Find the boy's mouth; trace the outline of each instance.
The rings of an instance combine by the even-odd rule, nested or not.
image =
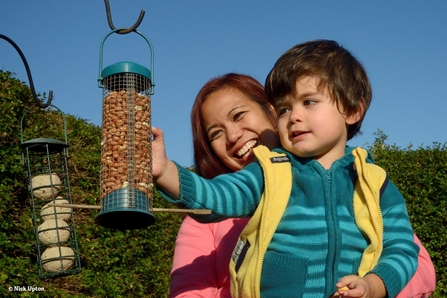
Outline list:
[[[243,146],[243,147],[236,152],[236,156],[239,158],[241,158],[245,157],[246,154],[250,152],[250,149],[254,148],[257,144],[258,143],[257,140],[252,140],[248,142]]]
[[[300,136],[305,135],[309,133],[309,131],[293,131],[293,133],[292,131],[290,135],[291,137],[292,138],[296,138]]]

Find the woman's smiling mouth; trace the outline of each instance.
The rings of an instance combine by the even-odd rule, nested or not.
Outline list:
[[[241,149],[237,151],[236,156],[240,158],[243,158],[250,150],[251,149],[257,145],[257,140],[252,140],[248,142],[241,148]]]

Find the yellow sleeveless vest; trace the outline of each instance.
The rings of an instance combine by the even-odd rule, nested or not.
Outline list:
[[[292,186],[292,176],[291,165],[287,156],[276,152],[272,152],[264,146],[254,147],[254,152],[259,161],[264,173],[265,189],[258,207],[247,225],[242,232],[234,250],[230,261],[231,291],[232,297],[251,298],[260,297],[260,285],[263,259],[268,246],[287,206]],[[370,163],[366,163],[367,151],[359,147],[352,152],[355,158],[355,168],[358,174],[358,178],[355,187],[353,202],[356,223],[358,227],[370,240],[370,244],[364,251],[358,272],[359,276],[363,276],[376,265],[383,249],[383,225],[379,202],[380,202],[380,190],[387,178],[386,172],[382,168]]]

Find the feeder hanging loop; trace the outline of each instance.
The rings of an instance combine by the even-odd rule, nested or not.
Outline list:
[[[2,34],[0,34],[0,38],[4,39],[10,43],[16,50],[20,56],[25,66],[33,98],[36,103],[39,107],[44,109],[50,106],[53,99],[53,91],[49,89],[49,94],[48,98],[47,103],[43,103],[43,101],[39,99],[38,98],[35,91],[34,84],[32,78],[30,69],[26,59],[24,55],[16,43],[6,36]]]
[[[141,23],[143,19],[145,12],[144,10],[141,10],[139,17],[136,23],[131,27],[126,29],[122,29],[115,31],[115,33],[122,34],[126,34],[136,30]],[[108,0],[104,0],[106,8],[107,18],[109,26],[110,27],[112,31],[116,29],[113,23],[111,15],[109,2]]]

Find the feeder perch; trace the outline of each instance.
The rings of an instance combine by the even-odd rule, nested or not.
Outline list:
[[[81,266],[73,212],[73,208],[61,208],[48,206],[49,204],[62,203],[72,203],[67,161],[68,155],[68,148],[65,118],[61,112],[64,122],[64,128],[65,142],[51,138],[38,138],[24,141],[23,124],[27,111],[21,118],[21,140],[22,158],[26,171],[29,188],[29,194],[35,238],[35,243],[40,277],[47,277],[74,274],[81,270]],[[48,105],[56,110],[60,111],[56,106]]]
[[[126,230],[146,227],[156,222],[153,214],[152,195],[151,130],[151,97],[154,87],[153,74],[153,50],[150,42],[141,32],[133,31],[143,37],[149,45],[151,57],[150,62],[151,70],[139,64],[126,61],[113,64],[103,69],[102,64],[103,45],[107,38],[121,29],[115,29],[105,36],[100,45],[99,87],[103,89],[102,94],[102,130],[100,188],[101,209],[96,218],[96,223],[107,228]]]

